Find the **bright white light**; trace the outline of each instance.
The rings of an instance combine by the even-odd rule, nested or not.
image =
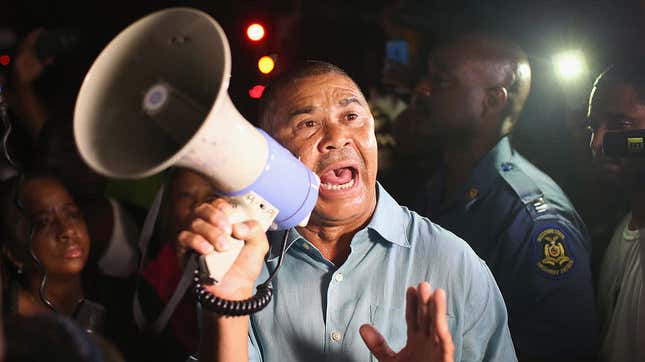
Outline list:
[[[559,77],[566,80],[570,80],[574,79],[578,77],[586,71],[586,66],[583,53],[577,50],[573,50],[558,54],[553,58],[553,62],[557,73]]]
[[[257,41],[261,40],[264,36],[265,35],[265,31],[263,26],[257,23],[254,23],[247,27],[247,35],[249,39],[253,41]]]

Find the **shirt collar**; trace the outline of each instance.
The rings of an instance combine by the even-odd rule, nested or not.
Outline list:
[[[280,253],[283,241],[284,241],[285,233],[288,233],[285,254],[293,244],[300,239],[305,240],[298,232],[294,227],[286,231],[269,231],[267,234],[270,247],[267,259],[269,261],[276,259],[280,256]]]
[[[409,247],[410,245],[407,235],[407,223],[405,217],[405,213],[400,206],[377,181],[376,189],[377,195],[377,203],[375,211],[366,229],[374,230],[385,241],[405,247]],[[268,235],[270,246],[269,254],[267,260],[272,260],[278,258],[280,254],[280,250],[285,235],[285,231],[280,231],[276,232],[269,232]],[[294,227],[288,230],[287,243],[287,250],[299,239],[305,240]]]
[[[505,167],[512,167],[510,163],[513,153],[509,139],[506,135],[505,137],[501,138],[492,150],[487,153],[478,163],[471,174],[469,180],[466,184],[468,190],[475,189],[481,192],[487,191],[494,181],[501,170]]]
[[[407,235],[407,222],[405,212],[401,207],[377,181],[377,205],[374,213],[370,221],[367,226],[367,228],[375,231],[386,241],[405,247],[409,247],[410,245]]]

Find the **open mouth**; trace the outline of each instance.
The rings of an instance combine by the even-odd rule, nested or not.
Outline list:
[[[327,191],[344,191],[352,189],[357,183],[359,174],[357,168],[353,165],[337,165],[328,169],[320,175],[321,183],[320,189]]]
[[[82,256],[83,252],[81,248],[77,246],[67,248],[64,253],[64,258],[69,259],[74,259],[79,258]]]

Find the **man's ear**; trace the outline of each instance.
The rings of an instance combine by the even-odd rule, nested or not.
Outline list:
[[[486,89],[486,93],[484,98],[483,117],[489,116],[493,114],[498,114],[503,113],[508,103],[509,99],[509,95],[506,87],[499,85]]]

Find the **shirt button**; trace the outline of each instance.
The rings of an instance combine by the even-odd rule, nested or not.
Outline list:
[[[335,331],[331,333],[331,339],[336,342],[341,340],[342,338],[341,332]]]
[[[309,250],[310,248],[310,247],[305,241],[302,245],[305,250]]]
[[[335,280],[338,282],[342,282],[344,279],[344,277],[342,273],[337,273],[335,276]]]

